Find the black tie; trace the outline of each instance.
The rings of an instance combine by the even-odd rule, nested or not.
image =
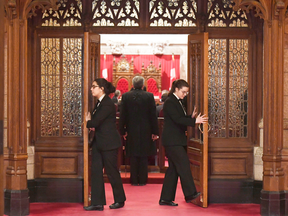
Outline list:
[[[92,115],[95,113],[100,103],[100,100],[98,100],[93,111]]]
[[[99,99],[96,104],[96,107],[98,107],[101,101]]]
[[[185,114],[186,115],[187,115],[186,111],[182,103],[182,100],[180,99],[178,99],[180,104],[181,104],[181,106]]]

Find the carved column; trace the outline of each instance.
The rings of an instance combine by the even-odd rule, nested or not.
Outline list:
[[[287,179],[288,171],[285,167],[285,157],[283,147],[283,126],[284,118],[283,109],[284,99],[283,88],[284,72],[283,68],[284,62],[284,23],[285,13],[287,8],[288,0],[266,0],[262,1],[252,0],[235,0],[235,11],[239,8],[243,9],[247,11],[247,12],[253,8],[255,16],[258,16],[264,20],[264,65],[263,96],[263,158],[263,188],[261,192],[261,215],[288,215],[287,201],[287,188],[285,188],[285,176]]]
[[[7,104],[8,108],[7,115],[7,146],[9,150],[8,154],[5,159],[8,160],[8,166],[6,172],[6,185],[4,193],[5,205],[5,209],[4,213],[8,215],[29,215],[29,198],[27,186],[27,112],[26,110],[27,106],[26,102],[27,94],[27,71],[26,67],[27,49],[27,20],[21,16],[21,4],[17,1],[8,1],[6,6],[7,16],[9,23],[7,35],[8,50],[7,63]]]
[[[283,61],[284,61],[283,57],[284,13],[285,4],[281,1],[274,1],[271,3],[271,17],[269,16],[264,22],[264,78],[263,121],[264,131],[263,150],[263,189],[261,192],[261,215],[284,215],[285,200],[284,183],[284,175],[283,168],[281,165],[282,159],[283,137]]]

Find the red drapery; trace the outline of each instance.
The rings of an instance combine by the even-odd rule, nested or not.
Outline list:
[[[174,73],[173,66],[175,69],[175,78],[173,77],[172,81],[175,79],[179,79],[180,77],[180,55],[174,55],[174,61],[172,55],[138,55],[126,55],[126,59],[130,62],[133,56],[134,62],[134,73],[141,73],[142,64],[144,61],[144,65],[145,69],[149,64],[152,59],[154,65],[158,68],[159,66],[159,62],[161,62],[161,66],[162,70],[161,78],[162,86],[161,90],[169,90],[171,81],[170,76],[171,78],[171,72]],[[112,55],[106,55],[106,60],[104,60],[104,55],[101,55],[100,63],[100,71],[102,72],[104,68],[105,66],[107,68],[108,76],[107,80],[111,82],[112,81],[113,65],[113,60],[114,56]],[[119,60],[121,56],[115,56],[116,62],[116,64]]]

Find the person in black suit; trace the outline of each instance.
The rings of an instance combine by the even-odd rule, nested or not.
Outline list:
[[[163,110],[164,114],[164,123],[162,137],[162,145],[164,146],[169,165],[168,169],[166,171],[161,193],[159,204],[161,205],[178,206],[178,204],[173,202],[174,201],[178,179],[180,177],[181,186],[187,203],[198,197],[201,193],[197,193],[193,178],[191,172],[189,159],[187,153],[187,141],[186,134],[187,126],[194,126],[199,123],[207,123],[208,119],[205,115],[201,115],[201,113],[195,118],[197,114],[195,108],[192,115],[187,115],[185,108],[181,102],[181,101],[189,91],[189,84],[184,80],[180,79],[173,82],[169,95],[164,104]]]
[[[122,145],[120,136],[116,127],[116,112],[114,104],[108,95],[113,92],[115,92],[115,87],[104,78],[97,78],[92,84],[91,91],[92,95],[98,99],[98,101],[91,116],[89,112],[86,116],[87,123],[86,127],[95,131],[94,138],[92,142],[92,153],[91,176],[91,205],[83,208],[86,210],[104,210],[103,205],[106,205],[105,191],[104,187],[103,170],[104,167],[112,187],[115,202],[108,207],[111,209],[122,208],[126,199],[120,174],[117,165],[118,148]]]
[[[135,76],[132,81],[134,89],[131,91],[127,92],[122,95],[119,126],[120,133],[126,141],[126,146],[125,148],[127,157],[130,157],[130,181],[132,185],[144,185],[147,183],[148,175],[148,156],[155,155],[156,153],[156,146],[154,140],[158,139],[159,135],[157,119],[156,114],[156,108],[153,94],[142,90],[144,82],[144,78],[141,76]]]

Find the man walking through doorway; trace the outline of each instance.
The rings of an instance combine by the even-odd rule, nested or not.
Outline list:
[[[158,126],[156,114],[156,108],[153,94],[142,90],[144,85],[144,78],[141,76],[135,76],[132,81],[133,86],[134,88],[130,91],[122,95],[121,105],[119,126],[120,132],[123,137],[126,141],[126,154],[130,159],[130,181],[132,185],[144,185],[147,183],[148,175],[148,156],[155,155],[156,153],[156,148],[154,140],[158,139]]]

